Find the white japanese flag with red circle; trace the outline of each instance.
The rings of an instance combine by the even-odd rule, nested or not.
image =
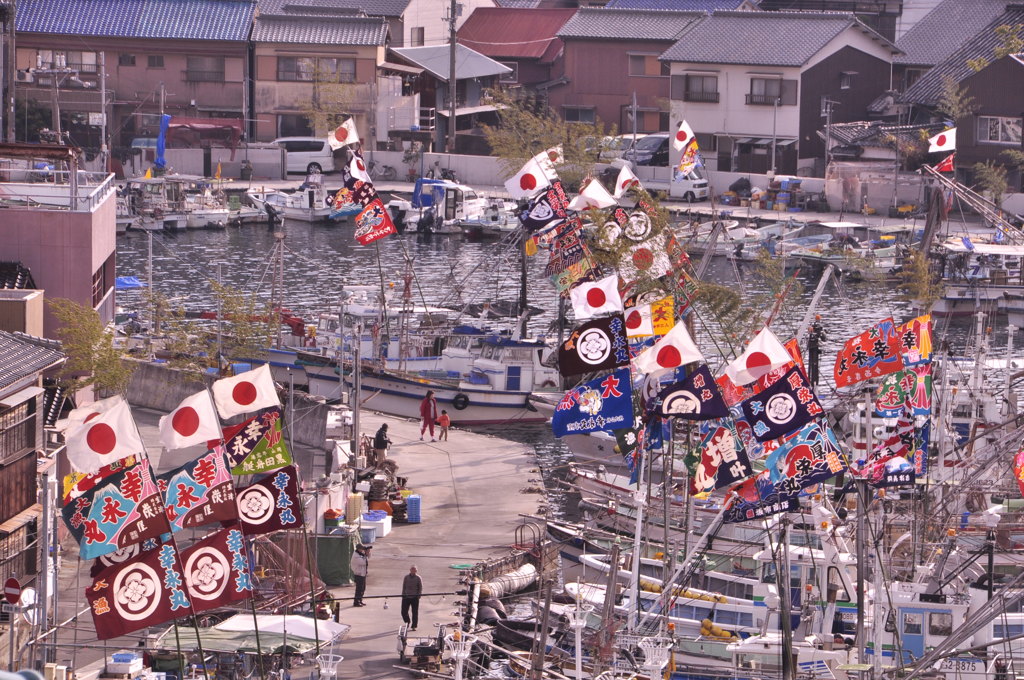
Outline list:
[[[775,335],[765,326],[749,344],[743,354],[726,366],[725,373],[735,385],[746,385],[756,380],[771,371],[793,361],[793,357],[785,348]]]
[[[506,190],[513,199],[531,198],[541,190],[551,185],[547,171],[535,158],[531,158],[516,175],[505,182]]]
[[[372,184],[364,159],[358,153],[354,153],[348,167],[349,172],[355,179]]]
[[[614,274],[598,281],[582,283],[570,290],[570,299],[576,320],[581,321],[603,314],[623,311],[622,301],[618,288],[618,276]]]
[[[561,144],[541,152],[534,157],[544,172],[548,179],[552,181],[558,178],[556,167],[565,163]]]
[[[212,399],[206,389],[186,398],[171,413],[159,419],[160,442],[168,450],[179,449],[221,438],[222,432]]]
[[[648,337],[654,335],[654,330],[652,316],[652,309],[650,304],[641,304],[634,307],[627,308],[624,314],[627,338]]]
[[[633,363],[636,369],[643,373],[652,373],[663,370],[672,369],[692,362],[704,360],[703,356],[691,337],[683,321],[679,321],[663,338],[637,356]]]
[[[612,195],[616,199],[621,198],[632,185],[641,188],[641,184],[639,179],[631,169],[629,165],[623,165],[618,175],[616,182],[614,191]]]
[[[79,424],[71,427],[66,433],[66,446],[68,459],[74,469],[84,473],[93,473],[105,466],[132,455],[145,453],[145,447],[131,414],[128,404],[119,396],[104,401],[104,405],[109,406],[102,412],[95,412]]]
[[[328,135],[328,142],[332,150],[337,150],[345,146],[359,143],[360,139],[353,120],[351,117]]]
[[[570,210],[582,211],[595,208],[602,209],[617,205],[617,201],[597,179],[592,178],[583,188],[578,195],[567,205]]]
[[[212,391],[217,410],[222,418],[227,419],[240,414],[281,405],[271,374],[269,365],[263,363],[260,367],[233,377],[220,379],[212,384]]]
[[[930,138],[929,139],[929,152],[956,151],[956,127],[944,131]]]
[[[681,151],[687,147],[695,138],[694,132],[685,119],[682,120],[678,129],[673,139],[673,148],[677,151]]]

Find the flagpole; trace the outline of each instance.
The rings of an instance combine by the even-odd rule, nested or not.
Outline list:
[[[306,554],[307,568],[309,579],[310,598],[317,657],[320,655],[320,641],[318,628],[317,607],[313,573],[312,568],[313,552],[310,547],[308,527],[304,520],[302,526]],[[289,449],[294,451],[293,427],[294,423],[294,376],[289,370],[289,394],[288,427]],[[300,478],[301,472],[300,467],[296,463],[296,477]],[[297,485],[301,490],[301,479],[297,479]],[[307,519],[303,515],[303,520]],[[361,342],[361,338],[357,341]]]

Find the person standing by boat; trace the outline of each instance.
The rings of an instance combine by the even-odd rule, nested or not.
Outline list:
[[[438,419],[438,423],[440,430],[438,437],[439,441],[448,441],[448,432],[451,422],[450,417],[446,410],[442,410],[440,417]]]
[[[416,630],[418,625],[418,615],[419,601],[422,594],[423,586],[422,579],[418,574],[417,566],[411,566],[408,574],[403,578],[401,612],[402,618],[405,623],[410,624],[410,630]]]
[[[387,431],[388,427],[387,423],[383,423],[376,433],[374,439],[374,460],[371,465],[375,466],[380,465],[386,459],[387,449],[392,443],[388,436]]]
[[[420,404],[421,426],[421,435],[420,440],[424,440],[424,435],[428,428],[430,433],[432,442],[436,441],[434,427],[438,417],[437,404],[433,390],[429,390]]]
[[[353,600],[353,606],[359,607],[366,606],[363,601],[366,585],[366,580],[368,572],[368,565],[369,551],[373,546],[360,544],[356,546],[356,551],[352,556],[350,563],[350,567],[352,572],[355,585],[355,592]]]

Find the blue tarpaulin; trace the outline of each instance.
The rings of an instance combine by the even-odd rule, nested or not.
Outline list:
[[[444,192],[444,188],[447,183],[445,180],[441,180],[424,178],[420,178],[416,180],[411,203],[414,208],[423,208],[437,205],[443,200]]]
[[[115,278],[115,290],[130,290],[147,287],[145,283],[140,281],[137,277],[131,276],[124,276]]]
[[[161,169],[166,167],[166,161],[164,156],[166,145],[166,138],[171,118],[170,114],[164,114],[161,118],[160,130],[157,141],[154,165]]]

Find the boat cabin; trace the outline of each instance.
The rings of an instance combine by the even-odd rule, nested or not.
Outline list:
[[[545,360],[555,349],[541,340],[518,340],[506,337],[492,336],[481,340],[479,357],[474,360],[469,374],[463,380],[473,386],[498,390],[521,391],[532,391],[538,389],[551,389],[559,384],[560,375],[556,369],[544,364]]]

